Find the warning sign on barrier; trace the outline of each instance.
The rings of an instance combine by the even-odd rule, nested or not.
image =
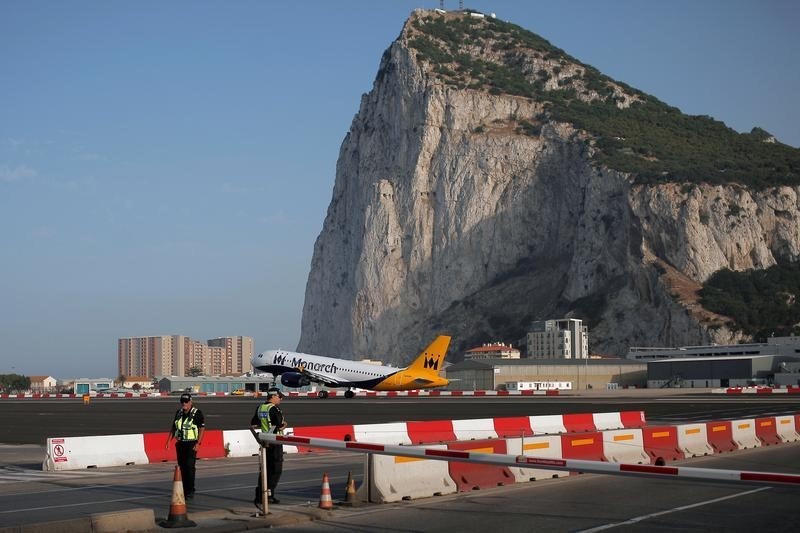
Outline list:
[[[52,456],[54,462],[65,462],[69,459],[65,456],[64,439],[51,439],[52,450],[53,452]]]

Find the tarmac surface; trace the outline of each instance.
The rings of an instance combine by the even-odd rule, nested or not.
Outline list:
[[[436,420],[590,412],[645,411],[648,421],[691,420],[699,416],[724,418],[762,412],[766,404],[783,405],[786,413],[796,408],[800,402],[796,397],[784,395],[740,397],[710,394],[709,389],[623,389],[613,391],[597,390],[575,391],[557,396],[445,397],[345,398],[285,398],[282,405],[288,424],[293,427],[319,425],[362,424],[414,420]],[[80,399],[0,399],[0,444],[45,444],[47,437],[68,437],[131,434],[169,431],[174,411],[178,408],[177,398],[92,399],[88,406]],[[246,429],[255,409],[264,400],[253,397],[197,397],[195,405],[203,411],[208,429]]]
[[[255,508],[247,503],[252,490],[252,461],[217,460],[204,462],[209,470],[198,472],[207,485],[217,486],[240,470],[243,481],[234,481],[230,499],[218,499],[212,489],[189,504],[188,519],[195,523],[194,531],[256,531],[269,528],[290,531],[485,531],[505,522],[509,531],[534,529],[552,531],[576,531],[636,520],[613,528],[648,531],[687,529],[742,531],[797,523],[800,519],[796,504],[797,491],[781,488],[761,488],[586,475],[393,504],[341,507],[328,511],[317,508],[318,471],[339,468],[339,477],[359,460],[323,455],[298,460],[293,464],[312,473],[285,472],[287,486],[297,486],[266,517],[256,516]],[[680,390],[591,391],[556,397],[441,399],[437,398],[287,399],[283,407],[292,426],[352,422],[357,423],[588,412],[645,410],[649,424],[784,414],[800,411],[797,399],[785,396],[731,397]],[[19,471],[23,476],[41,469],[45,436],[80,436],[75,431],[90,435],[166,431],[177,401],[152,399],[93,400],[89,406],[63,399],[0,400],[0,413],[5,419],[0,441],[11,435],[24,444],[0,446],[0,504],[0,525],[4,513],[13,513],[15,492],[49,495],[66,490],[78,491],[108,484],[109,496],[97,496],[99,500],[118,498],[112,491],[121,483],[135,483],[128,492],[165,494],[164,475],[173,465],[143,465],[138,469],[105,469],[85,474],[85,481],[46,480],[40,483],[3,484],[3,474]],[[39,520],[0,528],[1,533],[13,531],[164,531],[153,525],[166,518],[167,503],[84,515],[56,521],[46,521],[48,504],[43,502]],[[693,460],[685,465],[800,473],[800,444],[791,444]],[[241,429],[260,400],[252,398],[202,398],[197,401],[213,428]],[[713,526],[702,516],[713,516]]]

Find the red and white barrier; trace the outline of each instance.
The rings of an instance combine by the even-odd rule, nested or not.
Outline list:
[[[800,440],[800,433],[798,433],[795,421],[796,416],[790,415],[776,416],[777,433],[783,442],[794,442]]]
[[[494,419],[489,418],[483,419],[453,420],[453,430],[456,436],[456,440],[465,440],[478,439],[497,438],[498,436],[494,426]]]
[[[735,420],[731,422],[732,426],[732,434],[734,442],[736,442],[739,449],[757,448],[763,445],[756,435],[755,426],[755,419],[743,419],[741,420]]]
[[[562,457],[570,459],[578,459],[596,461],[604,461],[602,432],[589,432],[580,434],[566,434],[561,436]]]
[[[684,454],[679,447],[677,434],[679,429],[674,426],[652,426],[643,428],[643,438],[645,451],[651,458],[651,462],[655,463],[659,459],[666,461],[673,461],[686,458]]]
[[[677,425],[678,446],[686,458],[707,455],[712,455],[714,451],[713,447],[709,444],[707,436],[707,429],[705,423],[696,423],[692,424]]]
[[[767,394],[800,394],[800,387],[793,386],[777,388],[769,387],[758,387],[736,387],[713,389],[712,393],[716,394],[739,395],[746,394],[744,395],[754,394],[758,395]]]
[[[603,455],[607,461],[621,463],[650,464],[651,462],[650,457],[644,448],[643,433],[641,429],[625,429],[623,430],[611,430],[602,432],[602,439]]]
[[[562,458],[561,444],[561,437],[556,435],[551,436],[537,436],[526,438],[512,438],[506,439],[507,450],[509,455],[522,456],[520,455],[528,456],[550,458]],[[554,478],[570,475],[568,471],[545,470],[525,467],[511,467],[510,470],[514,475],[517,482],[522,482]]]
[[[408,445],[412,444],[408,431],[406,422],[397,422],[395,423],[388,423],[370,424],[354,425],[353,430],[354,440],[359,441],[368,441],[389,444]]]
[[[433,390],[390,391],[353,391],[356,397],[405,397],[476,396],[480,397],[491,396],[559,396],[559,390],[553,390],[498,391],[490,390],[463,391]],[[171,397],[171,393],[161,392],[150,392],[140,393],[132,392],[108,393],[91,391],[91,398],[160,398]],[[84,395],[78,394],[42,393],[19,393],[15,394],[1,393],[0,399],[54,399],[58,398],[69,399],[79,399]],[[319,396],[317,391],[310,392],[306,391],[283,391],[288,396],[294,397],[315,398]],[[229,392],[192,392],[195,397],[210,397],[231,396]],[[345,390],[328,390],[328,396],[333,397],[344,397]],[[260,395],[247,391],[243,396],[254,397]]]
[[[87,437],[72,437],[48,438],[46,444],[46,455],[41,468],[46,471],[68,470],[136,464],[148,464],[148,458],[145,452],[142,433],[131,435],[122,435]]]
[[[507,466],[498,465],[475,464],[464,462],[448,462],[448,468],[451,479],[455,482],[459,492],[489,488],[508,484],[516,483],[516,478]],[[482,439],[484,440],[458,441],[446,444],[449,451],[459,451],[469,453],[500,454],[506,454],[506,441],[502,439]]]
[[[800,441],[800,414],[741,420],[652,427],[612,430],[568,433],[568,429],[616,425],[637,426],[645,419],[642,412],[595,413],[465,420],[414,421],[380,424],[297,427],[285,430],[288,436],[304,438],[320,438],[345,442],[362,441],[393,445],[405,445],[482,439],[523,438],[519,455],[526,455],[537,450],[549,458],[555,449],[560,456],[569,459],[645,462],[645,456],[654,461],[659,458],[666,461],[711,454],[729,450],[759,447],[764,442],[775,443]],[[64,470],[170,461],[175,461],[174,447],[164,448],[167,433],[148,433],[133,435],[49,438],[43,468],[47,470]],[[258,445],[249,430],[206,430],[198,458],[244,457],[258,454]],[[311,451],[308,446],[287,446],[284,451],[291,453]],[[552,440],[541,434],[560,431]],[[513,472],[517,479],[529,474]]]
[[[378,503],[387,503],[453,493],[457,492],[457,487],[450,475],[448,468],[448,463],[429,459],[373,454],[369,454],[366,459],[366,471],[369,475],[365,482],[369,484],[369,500]],[[431,445],[427,449],[444,450],[448,448],[443,445]]]
[[[397,446],[355,442],[344,442],[327,439],[319,439],[263,434],[260,437],[263,443],[277,443],[324,448],[351,452],[434,459],[452,462],[462,462],[511,467],[515,466],[540,468],[551,470],[565,470],[595,473],[653,477],[665,479],[675,479],[679,478],[706,481],[719,481],[736,483],[767,484],[785,484],[800,486],[800,475],[796,474],[726,470],[701,468],[645,465],[579,460],[557,459],[496,454],[457,450],[445,450],[422,447]]]
[[[708,441],[716,453],[729,452],[738,450],[738,446],[733,439],[732,429],[732,425],[730,421],[715,421],[707,423],[707,435]]]
[[[755,427],[756,435],[763,445],[771,445],[780,444],[782,441],[777,432],[776,422],[775,417],[761,417],[755,419]]]

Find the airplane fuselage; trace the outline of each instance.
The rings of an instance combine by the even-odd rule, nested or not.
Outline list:
[[[361,388],[375,390],[410,390],[445,386],[449,380],[436,376],[427,376],[423,379],[405,368],[381,365],[376,365],[347,360],[281,350],[271,350],[253,356],[252,363],[256,370],[282,377],[282,382],[290,386],[301,386],[301,375],[310,377],[310,380],[331,387]],[[296,385],[291,384],[291,379],[295,379]]]

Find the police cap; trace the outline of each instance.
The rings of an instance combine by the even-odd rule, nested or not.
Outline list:
[[[270,388],[267,392],[266,394],[268,399],[269,398],[274,395],[276,395],[280,398],[284,398],[284,394],[277,388]]]
[[[186,403],[191,401],[192,399],[190,394],[188,393],[182,393],[180,397],[180,402],[182,403]]]

